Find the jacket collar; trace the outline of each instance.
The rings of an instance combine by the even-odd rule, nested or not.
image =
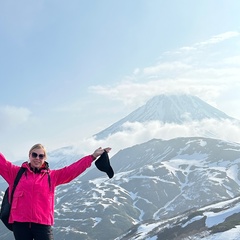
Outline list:
[[[49,166],[48,162],[45,161],[43,165],[42,165],[40,169],[33,170],[33,168],[32,168],[30,163],[26,161],[26,163],[25,161],[22,165],[22,167],[29,169],[31,171],[36,172],[34,173],[47,172],[49,170]]]

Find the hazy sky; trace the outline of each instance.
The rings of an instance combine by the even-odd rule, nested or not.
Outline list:
[[[41,142],[50,150],[76,143],[81,151],[91,151],[101,145],[109,145],[116,149],[124,146],[120,142],[127,144],[126,135],[106,142],[94,142],[90,137],[122,118],[154,96],[163,93],[189,93],[197,96],[230,116],[240,119],[240,22],[239,18],[240,0],[234,0],[123,0],[119,1],[107,0],[74,0],[68,1],[24,0],[20,1],[0,0],[0,72],[1,88],[0,101],[0,149],[10,161],[27,157],[28,150],[33,144]],[[227,133],[225,126],[220,126],[225,135],[234,135],[233,141],[240,141],[240,131],[235,126]],[[147,128],[140,127],[134,136],[139,139],[146,134]],[[133,145],[137,140],[130,140]]]

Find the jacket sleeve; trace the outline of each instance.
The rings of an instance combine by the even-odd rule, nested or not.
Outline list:
[[[63,168],[56,170],[52,170],[51,173],[51,178],[54,182],[55,186],[62,184],[67,183],[71,181],[77,177],[82,173],[88,168],[91,166],[93,159],[92,155],[90,155],[84,157],[72,164]]]
[[[0,153],[0,174],[6,181],[9,185],[13,184],[13,182],[19,169],[19,167],[11,163],[10,161],[6,160],[6,159],[2,153]]]

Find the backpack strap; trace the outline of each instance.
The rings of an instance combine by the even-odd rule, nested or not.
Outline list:
[[[16,177],[14,181],[13,189],[12,190],[10,199],[10,203],[12,203],[13,197],[14,192],[19,181],[21,177],[25,171],[26,169],[22,167],[21,167],[18,172]]]

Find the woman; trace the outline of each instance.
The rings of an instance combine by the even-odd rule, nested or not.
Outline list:
[[[13,233],[16,240],[53,240],[52,226],[54,222],[54,195],[55,187],[61,184],[68,183],[78,176],[88,168],[95,159],[101,155],[104,151],[109,152],[112,148],[106,148],[104,149],[100,148],[96,149],[92,155],[88,155],[68,166],[57,170],[50,170],[46,161],[47,157],[46,149],[40,144],[36,144],[29,150],[29,161],[22,164],[25,169],[25,171],[20,180],[15,190],[12,205],[9,222],[13,224]],[[10,192],[11,192],[15,178],[20,167],[13,164],[9,161],[0,153],[0,175],[8,182]]]

